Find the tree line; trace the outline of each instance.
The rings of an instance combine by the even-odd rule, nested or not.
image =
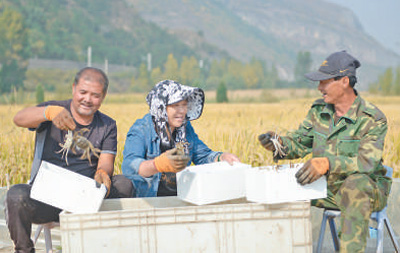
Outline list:
[[[369,91],[372,93],[378,93],[384,95],[400,95],[400,66],[396,67],[398,68],[387,68],[384,72],[384,73],[379,76],[377,81],[373,83],[369,86]]]
[[[295,66],[295,80],[291,82],[286,81],[279,78],[277,67],[273,64],[268,65],[265,61],[253,57],[249,62],[245,63],[233,58],[223,59],[201,62],[193,56],[189,57],[183,56],[180,64],[171,52],[162,67],[157,67],[150,70],[144,62],[139,66],[137,74],[131,79],[131,91],[148,91],[157,81],[165,79],[172,79],[182,83],[200,87],[209,90],[215,90],[223,82],[229,90],[242,89],[266,89],[288,87],[293,87],[302,88],[307,87],[308,81],[304,78],[304,74],[310,71],[312,61],[310,52],[299,52]]]

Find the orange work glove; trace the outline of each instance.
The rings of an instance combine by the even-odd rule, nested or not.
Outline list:
[[[178,153],[178,149],[176,148],[172,148],[174,149],[168,150],[159,156],[154,159],[155,166],[158,171],[161,172],[171,172],[176,173],[184,169],[187,165],[190,159],[189,156]]]
[[[111,181],[109,176],[107,172],[106,172],[102,169],[98,169],[95,174],[94,179],[94,180],[100,184],[104,184],[107,189],[107,193],[106,196],[107,198],[110,192],[111,185]]]
[[[327,157],[318,157],[310,159],[303,166],[296,174],[297,182],[302,185],[309,184],[315,181],[327,173],[330,168],[329,161]]]
[[[65,108],[61,106],[52,105],[50,105],[46,107],[45,112],[45,118],[50,121],[51,121],[60,113],[61,113]]]
[[[50,106],[47,106],[44,113],[47,120],[52,121],[54,125],[58,128],[62,130],[74,130],[76,126],[76,125],[70,113],[64,107],[52,105],[48,105]]]

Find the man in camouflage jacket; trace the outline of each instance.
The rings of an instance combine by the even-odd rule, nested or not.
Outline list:
[[[391,185],[391,178],[385,177],[386,171],[382,164],[382,154],[387,127],[387,121],[385,115],[375,106],[361,98],[353,87],[357,80],[355,75],[356,69],[360,66],[360,62],[343,50],[332,54],[323,62],[318,71],[306,74],[307,78],[313,81],[319,81],[318,89],[323,95],[323,99],[319,99],[314,102],[306,117],[297,130],[281,137],[270,131],[259,136],[259,140],[265,148],[274,152],[274,160],[283,159],[294,159],[303,157],[312,152],[312,156],[296,174],[297,180],[302,185],[313,182],[326,174],[328,185],[328,197],[324,199],[313,200],[311,205],[331,209],[339,209],[341,213],[340,252],[364,252],[368,230],[369,219],[372,212],[382,210],[386,204]],[[275,137],[283,147],[283,153],[275,152],[276,146],[272,142]]]

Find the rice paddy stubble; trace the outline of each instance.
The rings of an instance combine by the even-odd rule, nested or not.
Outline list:
[[[201,140],[214,150],[229,152],[237,155],[243,163],[247,163],[256,166],[273,164],[272,154],[261,147],[257,139],[258,135],[267,131],[271,130],[283,135],[288,131],[296,129],[306,115],[313,99],[297,100],[266,104],[206,104],[202,115],[199,119],[192,122],[196,132]],[[6,174],[10,175],[10,184],[26,183],[29,178],[30,168],[33,156],[34,144],[34,133],[26,129],[17,127],[13,124],[12,119],[16,112],[25,106],[8,106],[2,105],[0,109],[0,122],[1,126],[0,137],[0,186],[6,186]],[[101,106],[101,111],[112,117],[117,121],[118,133],[118,150],[114,168],[117,174],[121,174],[122,153],[127,132],[136,119],[142,118],[148,111],[148,106],[144,104],[105,104]],[[385,142],[384,157],[384,164],[394,168],[394,177],[400,177],[400,107],[397,102],[393,103],[376,104],[387,116],[389,129]],[[303,162],[306,158],[291,162]],[[287,163],[290,161],[282,161],[279,163]]]

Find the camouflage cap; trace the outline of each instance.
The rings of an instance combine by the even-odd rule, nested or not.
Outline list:
[[[360,62],[355,58],[349,54],[345,51],[339,51],[341,52],[336,52],[332,54],[325,60],[323,62],[318,70],[318,71],[305,74],[305,77],[313,81],[319,81],[329,79],[340,76],[356,76],[356,68],[360,67]]]

